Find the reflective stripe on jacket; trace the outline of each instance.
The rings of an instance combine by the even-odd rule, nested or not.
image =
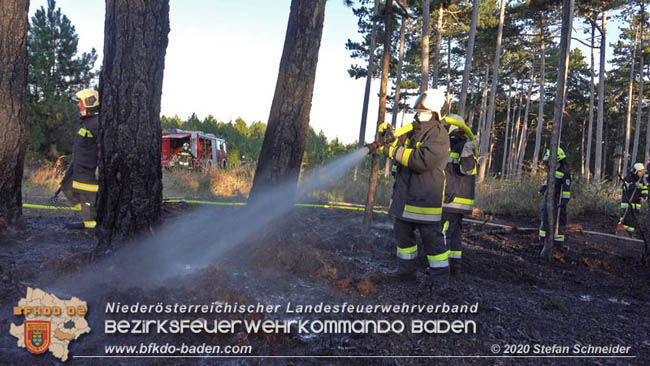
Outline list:
[[[441,221],[442,209],[445,187],[445,175],[444,171],[449,155],[449,141],[446,130],[438,120],[431,122],[416,122],[401,128],[410,130],[399,137],[390,148],[390,156],[397,164],[394,187],[389,212],[393,216],[403,220],[420,223],[429,223]]]

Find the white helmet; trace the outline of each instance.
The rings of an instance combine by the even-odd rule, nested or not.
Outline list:
[[[183,144],[183,148],[188,149],[190,147],[189,142],[188,144],[187,142]]]
[[[439,87],[435,89],[429,89],[423,92],[416,100],[414,104],[414,109],[418,110],[425,109],[437,113],[439,118],[441,118],[441,110],[443,106],[446,101],[445,91]]]
[[[641,163],[635,163],[633,166],[633,170],[635,173],[640,171],[645,170],[645,168],[643,164]]]

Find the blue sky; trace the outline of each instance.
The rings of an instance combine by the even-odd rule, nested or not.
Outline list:
[[[161,113],[170,116],[177,115],[185,120],[193,111],[201,118],[211,114],[218,120],[229,121],[240,117],[249,123],[255,121],[267,122],[273,96],[290,8],[290,0],[170,0],[170,29],[163,85]],[[310,124],[317,132],[322,130],[329,139],[337,137],[346,143],[357,141],[365,81],[348,78],[347,70],[352,61],[344,47],[348,38],[360,39],[357,30],[357,20],[350,9],[345,7],[342,0],[329,0],[326,7],[324,27],[311,110]],[[95,47],[99,55],[96,66],[100,67],[102,60],[105,2],[101,0],[59,0],[57,4],[73,23],[79,35],[79,51],[86,52]],[[377,97],[379,80],[373,80],[367,126],[374,126],[377,117],[378,103]],[[30,18],[40,6],[47,6],[47,0],[31,0],[30,5]],[[614,25],[610,22],[608,44],[618,38]],[[367,130],[366,141],[370,141],[375,131],[371,127]],[[584,39],[581,31],[573,34]],[[582,52],[588,57],[587,49]]]

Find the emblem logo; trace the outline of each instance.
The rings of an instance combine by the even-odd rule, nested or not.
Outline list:
[[[49,348],[51,337],[51,321],[25,321],[24,324],[25,346],[29,352],[37,354],[43,353]]]

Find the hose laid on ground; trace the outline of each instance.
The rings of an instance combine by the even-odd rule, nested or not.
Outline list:
[[[365,207],[358,205],[338,203],[336,204],[322,204],[300,203],[295,204],[296,207],[311,207],[318,208],[337,209],[359,211],[365,211]],[[230,202],[208,201],[195,200],[173,199],[163,199],[163,202],[170,203],[202,204],[220,206],[245,206],[246,202]],[[23,203],[24,208],[59,210],[80,211],[80,209],[74,207],[42,205],[35,204]],[[585,230],[581,230],[585,234],[608,237],[617,239],[643,243],[643,241],[638,239],[619,236],[611,234]],[[497,227],[507,229],[511,229],[515,228],[514,226],[480,221],[472,219],[464,218],[463,221],[474,224],[479,224],[493,227]],[[386,210],[374,209],[373,212],[380,214],[388,214]],[[519,228],[526,230],[531,230],[534,228]]]

